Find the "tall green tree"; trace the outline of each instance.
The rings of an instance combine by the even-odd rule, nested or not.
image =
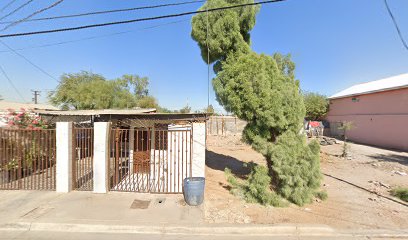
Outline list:
[[[133,89],[134,93],[135,94],[137,98],[141,98],[145,97],[149,95],[148,84],[149,86],[149,79],[146,77],[141,77],[137,75],[131,75],[125,74],[127,75],[123,75],[121,79],[128,83]]]
[[[224,107],[227,111],[232,112],[240,118],[249,122],[244,130],[244,135],[249,142],[254,142],[254,140],[259,138],[266,142],[274,142],[279,135],[288,130],[295,131],[299,131],[305,112],[302,98],[299,92],[299,82],[293,77],[294,65],[288,56],[285,57],[278,54],[270,56],[252,52],[248,54],[231,55],[222,65],[222,70],[213,81],[214,89],[216,93],[217,99]]]
[[[49,95],[50,102],[54,105],[62,108],[63,109],[74,109],[78,110],[85,109],[122,109],[138,107],[144,107],[153,108],[158,106],[156,99],[148,95],[148,78],[135,75],[125,75],[120,78],[113,80],[109,80],[101,75],[92,73],[85,71],[62,75],[60,83],[57,88],[56,91]]]
[[[250,32],[255,25],[256,15],[259,11],[259,7],[255,6],[251,7],[237,8],[229,10],[212,12],[208,14],[201,14],[195,15],[192,19],[192,29],[191,36],[198,44],[201,50],[201,56],[206,63],[215,63],[214,68],[216,72],[220,70],[220,62],[226,59],[228,54],[239,52],[246,53],[250,52]],[[253,0],[209,0],[199,9],[202,10],[220,7],[225,7],[234,4],[238,4],[253,3]],[[207,61],[208,57],[209,52],[209,62]]]
[[[299,135],[305,113],[305,109],[298,82],[294,75],[295,65],[288,56],[277,54],[270,56],[253,52],[250,47],[250,31],[254,27],[259,7],[250,7],[236,8],[208,14],[204,13],[195,15],[192,20],[192,36],[197,42],[201,50],[202,56],[206,63],[214,63],[214,69],[216,76],[213,80],[213,85],[218,101],[228,112],[232,112],[240,118],[247,121],[243,134],[244,139],[265,156],[268,164],[272,187],[283,197],[297,204],[301,205],[310,202],[320,184],[319,151],[319,145],[315,143],[308,145],[305,140],[304,136]],[[246,3],[254,3],[254,0],[207,0],[200,10]],[[206,61],[209,47],[210,62]]]
[[[329,108],[329,102],[326,96],[322,95],[318,93],[310,92],[304,92],[303,95],[304,102],[306,109],[306,118],[309,120],[322,120],[327,113]]]

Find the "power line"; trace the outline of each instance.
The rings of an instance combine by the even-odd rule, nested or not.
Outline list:
[[[78,30],[92,28],[108,26],[114,25],[134,23],[135,22],[139,22],[155,20],[168,18],[172,18],[189,15],[211,12],[219,11],[237,8],[265,4],[280,2],[287,1],[285,0],[270,0],[268,1],[263,1],[252,3],[242,4],[210,9],[186,12],[175,14],[165,15],[152,17],[135,19],[122,21],[102,23],[98,24],[86,25],[74,27],[67,28],[53,29],[40,31],[28,32],[9,34],[0,35],[0,38],[13,37],[32,35],[45,34],[49,33],[62,32]]]
[[[28,49],[42,48],[60,45],[78,42],[90,40],[107,37],[124,34],[140,31],[145,30],[152,29],[160,27],[183,22],[187,22],[191,20],[189,19],[184,19],[182,20],[174,21],[162,24],[155,25],[143,28],[141,28],[133,30],[117,32],[108,34],[92,36],[91,37],[81,38],[73,40],[63,41],[52,43],[34,46],[25,47],[21,48],[14,48],[15,51],[27,50]],[[11,52],[13,52],[10,50],[1,50],[0,53]]]
[[[13,22],[6,26],[2,29],[0,31],[3,31],[22,22],[23,22],[38,14],[48,10],[54,7],[55,7],[64,1],[65,0],[59,0],[46,7],[36,11],[28,16],[24,18],[17,21]]]
[[[387,11],[391,18],[396,29],[400,39],[404,47],[408,50],[408,45],[405,40],[401,32],[397,22],[388,4],[387,0],[384,0],[384,1]]]
[[[5,71],[1,65],[0,66],[0,70],[4,76],[8,81],[17,94],[23,101],[24,102],[26,102],[24,98],[18,89],[14,84]]]
[[[27,62],[33,66],[46,75],[53,79],[59,83],[59,80],[53,76],[37,65],[23,55],[19,53],[9,46],[4,42],[0,40],[0,43],[10,50],[15,54],[22,58]]]
[[[0,9],[0,13],[1,12],[3,11],[15,2],[18,0],[11,0],[10,2]]]
[[[30,0],[21,5],[17,8],[4,16],[0,18],[0,21],[9,16],[15,13],[23,8],[27,5],[31,3],[31,2],[35,0]]]
[[[182,2],[176,3],[164,4],[149,6],[138,7],[121,9],[107,10],[103,11],[91,12],[83,13],[68,15],[56,16],[30,19],[25,22],[38,21],[51,20],[67,18],[81,17],[93,15],[105,14],[121,12],[135,11],[139,10],[148,9],[160,8],[164,7],[175,6],[191,4],[205,2],[205,0],[196,0],[194,1]],[[6,22],[0,22],[0,24],[6,24],[13,23],[13,21],[10,21]]]

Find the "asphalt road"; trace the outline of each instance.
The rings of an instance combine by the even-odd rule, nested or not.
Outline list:
[[[324,236],[318,237],[285,236],[245,236],[246,235],[238,236],[212,236],[204,235],[206,236],[192,235],[158,235],[154,234],[150,235],[144,234],[126,234],[120,233],[116,234],[100,233],[77,233],[55,232],[24,231],[23,231],[0,231],[0,239],[15,240],[56,240],[54,239],[63,240],[108,240],[112,239],[117,240],[133,240],[137,239],[146,240],[218,240],[247,240],[251,239],[262,240],[297,240],[301,239],[308,240],[347,240],[356,239],[358,240],[363,239],[367,240],[382,239],[380,238],[354,237],[347,237],[343,236],[335,237]],[[396,239],[402,239],[401,237]]]

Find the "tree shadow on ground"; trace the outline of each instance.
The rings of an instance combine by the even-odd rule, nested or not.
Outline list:
[[[408,157],[396,154],[376,154],[374,155],[370,155],[368,156],[379,161],[380,162],[389,162],[400,163],[400,164],[408,166]]]
[[[216,170],[223,171],[227,168],[231,169],[232,174],[242,179],[246,179],[247,176],[250,172],[250,168],[246,166],[243,165],[246,163],[233,157],[213,152],[213,151],[206,150],[206,166],[207,166],[212,169]]]

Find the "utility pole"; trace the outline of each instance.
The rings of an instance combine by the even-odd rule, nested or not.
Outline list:
[[[40,96],[41,91],[35,90],[30,90],[33,92],[33,96],[32,101],[33,99],[34,104],[38,104],[38,96]]]

